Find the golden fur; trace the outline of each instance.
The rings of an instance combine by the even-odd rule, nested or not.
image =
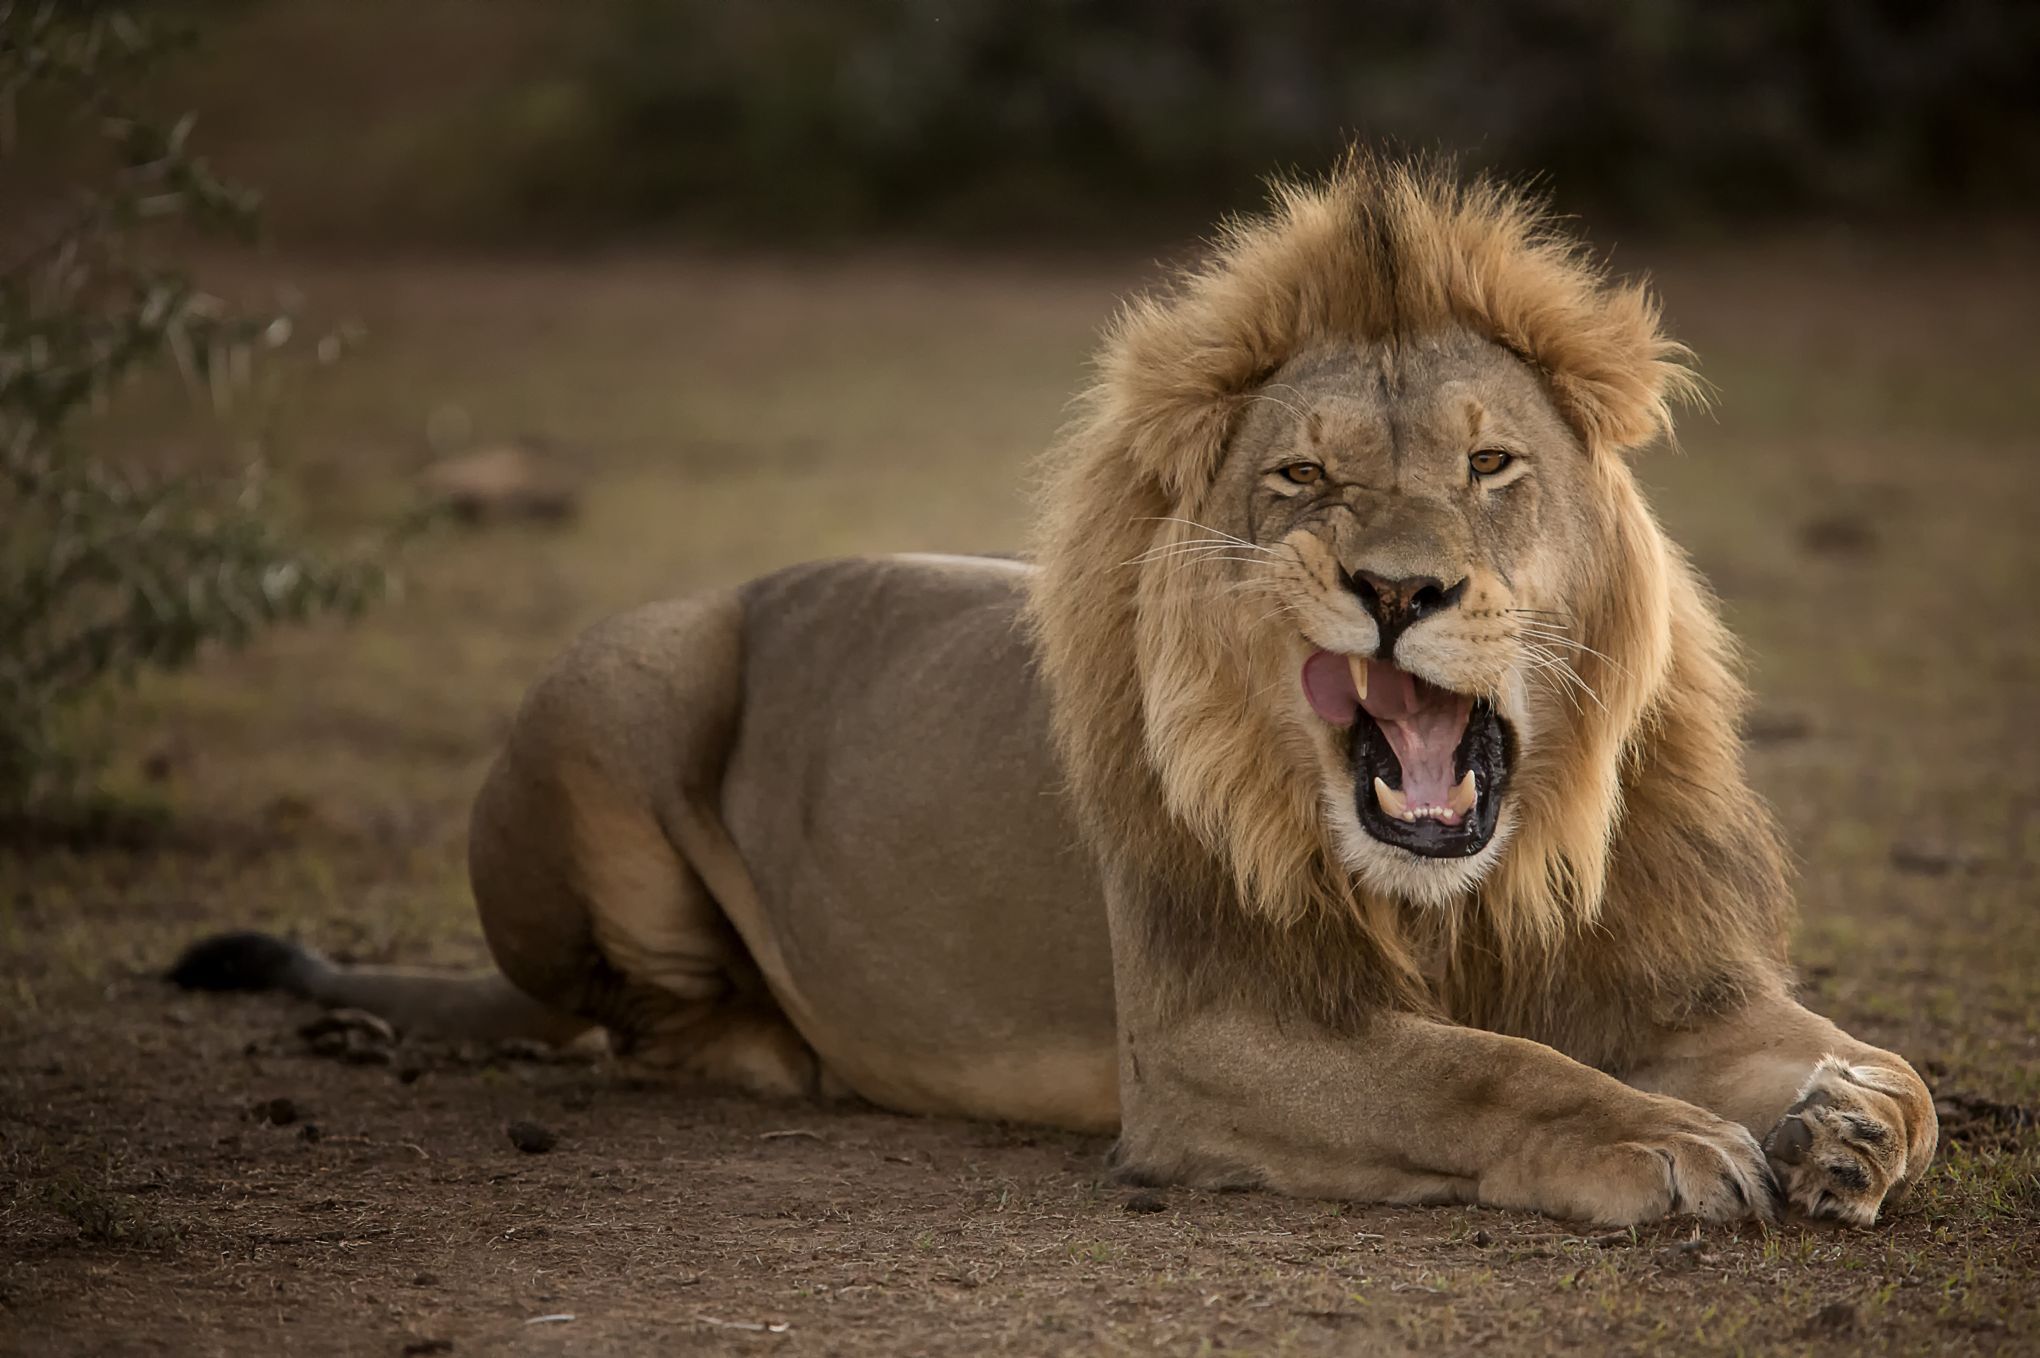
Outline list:
[[[1682,347],[1661,334],[1656,303],[1641,285],[1614,283],[1526,197],[1488,182],[1460,183],[1446,166],[1389,163],[1356,154],[1324,182],[1277,188],[1271,213],[1227,228],[1212,260],[1165,295],[1132,302],[1109,331],[1092,386],[1052,465],[1035,548],[1043,573],[1030,607],[1055,699],[1055,737],[1075,793],[1104,850],[1179,879],[1186,827],[1229,881],[1205,887],[1274,927],[1265,941],[1307,940],[1297,952],[1320,953],[1325,930],[1367,946],[1394,999],[1433,1009],[1440,995],[1418,977],[1444,931],[1445,986],[1481,1010],[1505,1010],[1492,987],[1596,921],[1610,885],[1630,881],[1667,898],[1648,905],[1651,931],[1630,940],[1636,985],[1673,984],[1701,972],[1739,988],[1777,965],[1783,877],[1767,818],[1742,781],[1737,725],[1744,698],[1713,604],[1645,507],[1623,456],[1670,428],[1671,403],[1697,390]],[[1221,660],[1228,645],[1188,575],[1152,563],[1186,538],[1239,415],[1267,376],[1298,355],[1329,345],[1407,340],[1455,327],[1473,329],[1531,364],[1590,455],[1594,492],[1619,546],[1572,608],[1581,625],[1580,674],[1597,695],[1517,778],[1514,840],[1479,887],[1479,909],[1421,919],[1356,884],[1340,867],[1294,741]],[[1499,948],[1501,976],[1480,960]]]

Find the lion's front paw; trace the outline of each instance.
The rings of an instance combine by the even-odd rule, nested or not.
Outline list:
[[[1559,1212],[1618,1225],[1638,1224],[1671,1215],[1693,1215],[1709,1221],[1774,1220],[1782,1210],[1782,1196],[1762,1148],[1745,1127],[1674,1099],[1659,1099],[1644,1125],[1634,1128],[1627,1137],[1581,1163],[1580,1194]]]
[[[1792,1205],[1810,1217],[1832,1217],[1860,1225],[1872,1224],[1887,1197],[1923,1172],[1934,1145],[1936,1126],[1931,1100],[1923,1084],[1911,1072],[1880,1065],[1856,1064],[1831,1056],[1821,1058],[1796,1101],[1767,1135],[1762,1146]]]
[[[1650,1146],[1664,1162],[1671,1196],[1669,1215],[1695,1215],[1706,1220],[1775,1219],[1783,1209],[1779,1186],[1756,1139],[1741,1125],[1708,1115],[1707,1125],[1680,1129],[1652,1140]]]

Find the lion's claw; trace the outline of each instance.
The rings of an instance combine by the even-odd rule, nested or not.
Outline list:
[[[1725,1121],[1715,1135],[1683,1134],[1673,1139],[1671,1148],[1658,1149],[1666,1164],[1671,1193],[1671,1213],[1724,1221],[1745,1219],[1774,1220],[1781,1214],[1782,1190],[1760,1146],[1744,1129]]]
[[[1584,1216],[1613,1225],[1628,1225],[1686,1214],[1710,1221],[1775,1220],[1782,1214],[1782,1192],[1761,1146],[1744,1126],[1674,1099],[1658,1099],[1647,1121],[1588,1168],[1583,1191],[1555,1209],[1562,1215]]]

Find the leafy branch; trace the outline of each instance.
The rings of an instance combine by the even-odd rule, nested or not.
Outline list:
[[[54,138],[84,128],[103,152],[95,180],[74,186],[23,241],[0,241],[0,517],[8,528],[0,544],[0,809],[71,791],[92,768],[77,739],[80,714],[150,670],[187,666],[209,645],[241,645],[270,625],[365,608],[387,585],[375,549],[336,557],[304,541],[268,496],[269,473],[257,456],[235,476],[164,477],[123,465],[76,434],[79,416],[101,410],[144,370],[171,370],[215,412],[224,413],[252,386],[256,370],[296,342],[298,327],[290,314],[239,308],[203,291],[163,244],[169,226],[191,235],[249,238],[256,227],[257,195],[220,177],[191,149],[192,117],[165,122],[131,106],[136,83],[191,36],[144,19],[127,5],[67,2],[27,5],[0,0],[0,157],[12,157],[28,129]]]

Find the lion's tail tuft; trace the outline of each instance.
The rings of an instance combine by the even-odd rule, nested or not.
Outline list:
[[[282,992],[332,1008],[362,1009],[381,1017],[400,1030],[431,1033],[455,1039],[492,1040],[527,1039],[553,1043],[572,1042],[593,1026],[590,1021],[528,997],[497,971],[463,974],[402,967],[339,964],[304,946],[260,932],[238,931],[206,937],[187,948],[164,977],[184,990],[219,992]]]
[[[164,976],[181,989],[220,992],[282,991],[308,996],[313,979],[331,966],[307,948],[258,931],[236,931],[206,937],[188,947]]]

